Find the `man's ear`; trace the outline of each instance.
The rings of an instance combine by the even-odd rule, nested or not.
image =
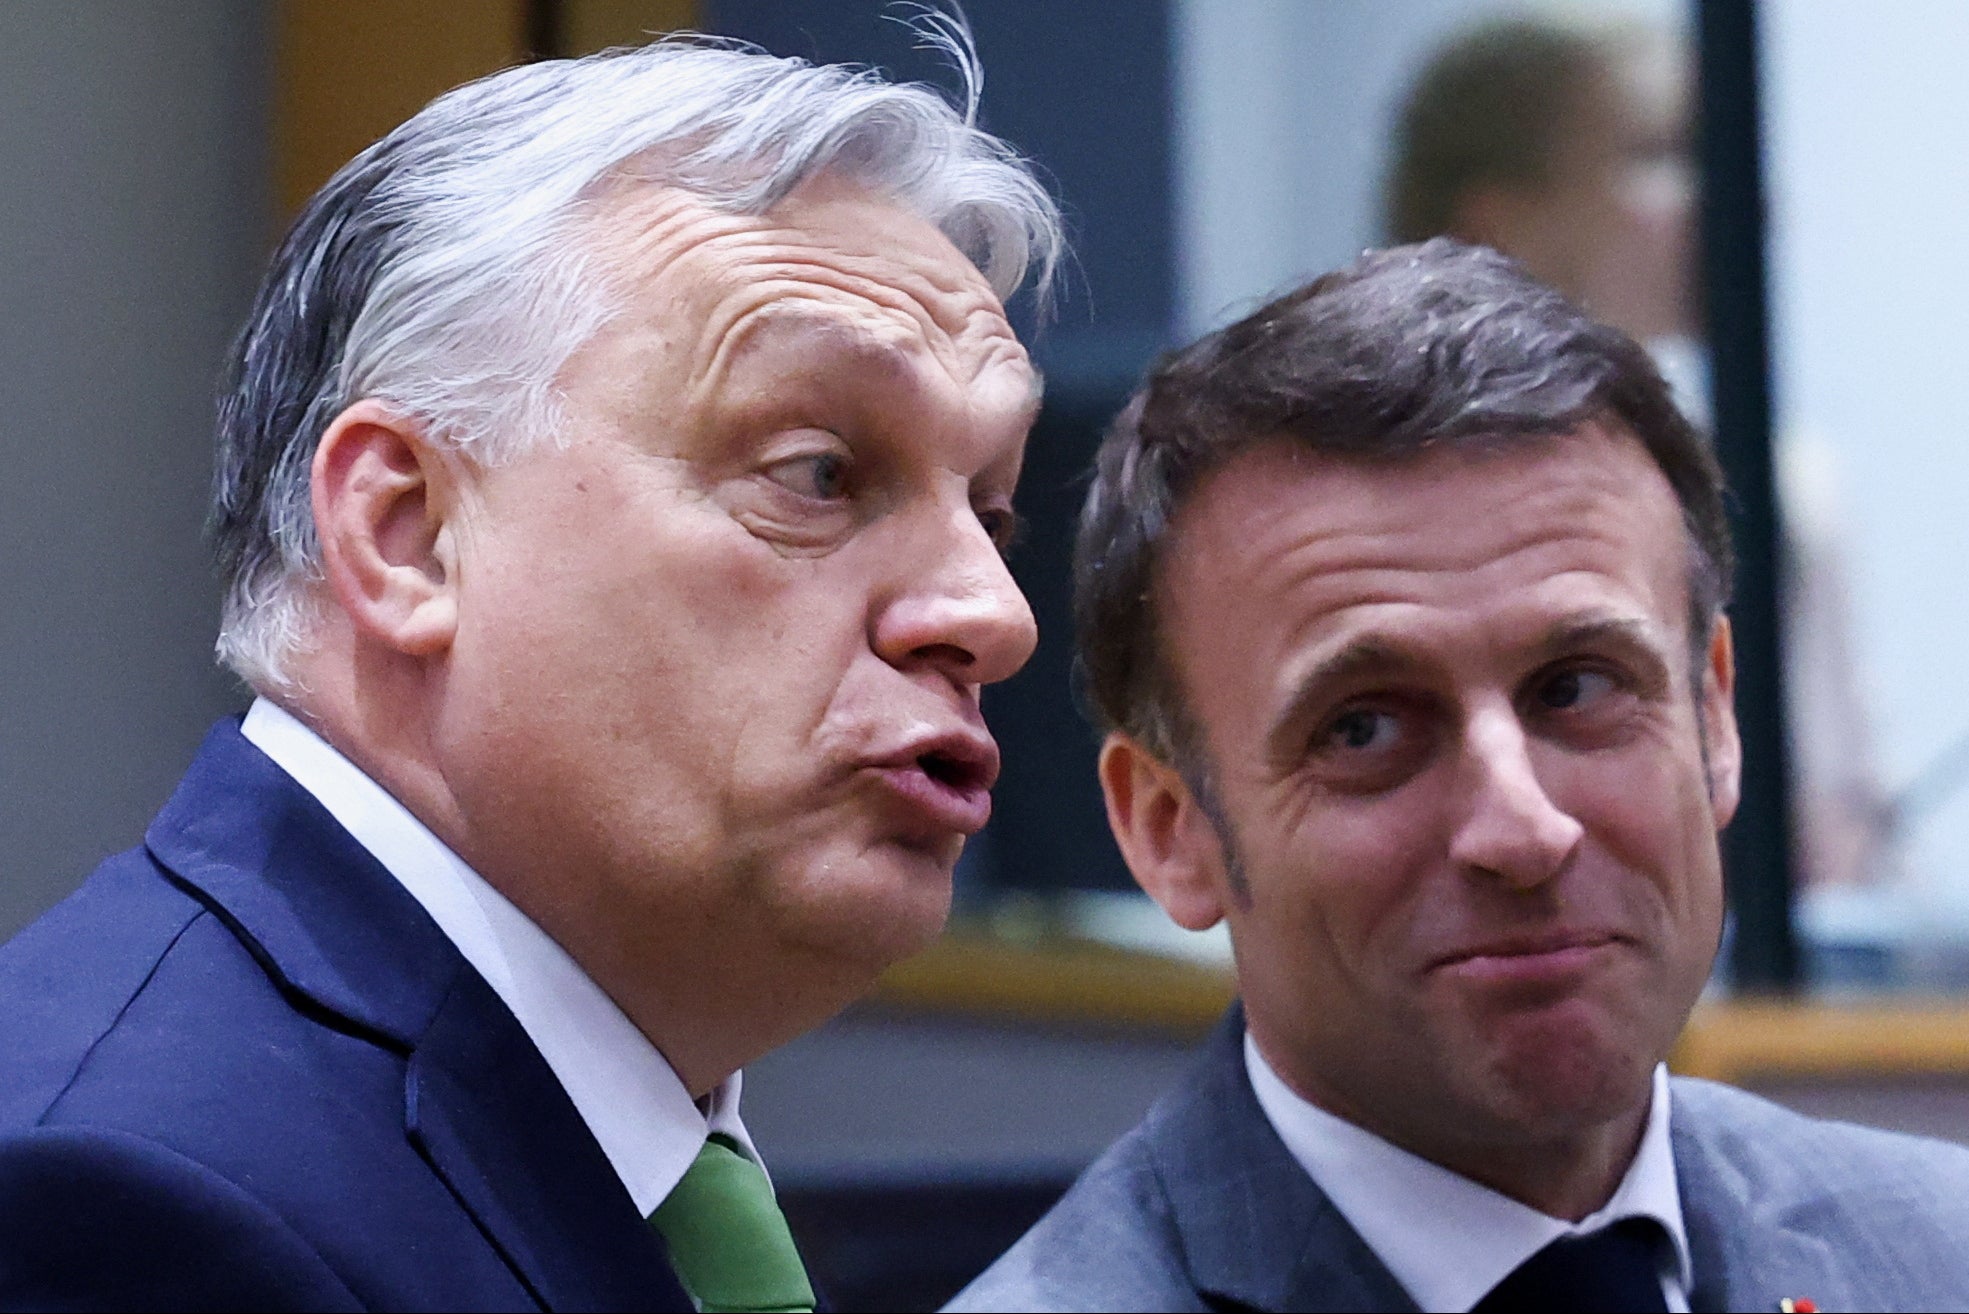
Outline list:
[[[447,650],[457,628],[455,526],[447,521],[459,511],[456,464],[431,442],[423,425],[401,415],[373,398],[353,403],[330,424],[317,447],[312,466],[311,499],[326,582],[358,633],[409,656],[428,656]]]
[[[1711,802],[1719,830],[1733,817],[1740,799],[1741,745],[1734,710],[1734,659],[1732,631],[1728,617],[1719,614],[1712,629],[1706,658],[1702,667],[1702,687],[1694,692],[1701,702]]]
[[[1109,734],[1100,753],[1099,769],[1111,830],[1136,881],[1179,926],[1195,931],[1207,929],[1224,918],[1227,881],[1225,858],[1220,838],[1179,773],[1128,736],[1117,732]]]

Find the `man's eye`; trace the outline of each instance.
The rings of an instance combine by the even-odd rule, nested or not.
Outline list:
[[[1395,737],[1398,729],[1396,718],[1385,710],[1353,709],[1336,717],[1328,724],[1322,737],[1324,747],[1355,752],[1388,747]]]
[[[806,455],[777,462],[765,469],[766,476],[782,487],[802,497],[824,501],[836,500],[845,495],[850,463],[847,457],[839,453],[827,452]]]
[[[1556,673],[1541,684],[1536,692],[1537,701],[1545,708],[1562,711],[1590,707],[1612,693],[1616,687],[1613,679],[1605,673],[1591,670],[1575,669]]]
[[[1016,512],[1006,507],[987,507],[979,508],[976,514],[981,525],[994,543],[1001,555],[1009,556],[1022,537],[1024,529],[1024,521]]]

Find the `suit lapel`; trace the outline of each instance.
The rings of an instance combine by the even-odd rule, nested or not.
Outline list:
[[[1784,1201],[1773,1201],[1744,1175],[1726,1151],[1727,1129],[1711,1125],[1689,1101],[1677,1100],[1671,1105],[1671,1132],[1678,1185],[1690,1247],[1694,1282],[1689,1301],[1694,1311],[1777,1310],[1783,1298],[1809,1297],[1821,1310],[1865,1309],[1870,1298],[1851,1288],[1828,1241],[1796,1229],[1784,1222]]]
[[[145,836],[152,855],[169,876],[224,921],[297,1007],[406,1057],[405,1132],[536,1298],[548,1308],[691,1308],[650,1232],[568,1097],[516,1020],[409,893],[302,788],[242,737],[234,720],[214,728],[180,787]]]
[[[301,787],[242,737],[234,720],[214,727],[177,790],[146,833],[146,846],[167,875],[212,910],[298,1006],[335,1015],[340,1024],[400,1052],[408,1052],[465,963],[413,897]]]
[[[405,1123],[411,1138],[542,1304],[549,1309],[692,1309],[665,1259],[660,1241],[640,1216],[602,1152],[541,1056],[501,1002],[476,974],[463,973],[418,1046],[406,1073]]]
[[[1234,1009],[1210,1042],[1198,1070],[1150,1113],[1152,1154],[1196,1285],[1216,1305],[1258,1310],[1414,1310],[1414,1302],[1279,1141],[1250,1088],[1242,1057],[1242,1009]],[[1689,1300],[1694,1311],[1777,1310],[1783,1298],[1809,1298],[1821,1310],[1866,1309],[1872,1298],[1849,1280],[1853,1264],[1823,1234],[1827,1224],[1793,1199],[1762,1189],[1740,1166],[1747,1156],[1731,1147],[1732,1138],[1748,1134],[1712,1113],[1712,1103],[1683,1097],[1679,1080],[1670,1118],[1673,1152],[1695,1279]]]
[[[1415,1310],[1414,1302],[1279,1140],[1250,1088],[1242,1053],[1243,1017],[1239,1007],[1217,1029],[1194,1076],[1151,1114],[1157,1165],[1197,1288],[1219,1305],[1269,1311]]]

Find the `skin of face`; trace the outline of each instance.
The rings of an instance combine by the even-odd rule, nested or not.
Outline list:
[[[1686,90],[1664,42],[1607,71],[1582,93],[1573,132],[1565,139],[1544,199],[1548,225],[1572,267],[1571,279],[1582,305],[1605,308],[1601,316],[1638,339],[1698,333],[1694,277],[1696,242],[1694,169],[1687,155]]]
[[[1723,903],[1717,835],[1737,802],[1737,754],[1728,623],[1720,619],[1696,663],[1686,631],[1688,541],[1671,488],[1634,438],[1593,424],[1559,439],[1521,439],[1482,450],[1438,449],[1399,464],[1342,462],[1276,441],[1242,453],[1204,479],[1179,514],[1158,581],[1164,643],[1208,759],[1216,822],[1176,771],[1117,734],[1101,758],[1111,820],[1136,877],[1182,926],[1229,922],[1250,1031],[1269,1063],[1300,1096],[1402,1146],[1555,1215],[1580,1218],[1605,1202],[1627,1167],[1646,1117],[1652,1078],[1704,983],[1718,942]]]
[[[998,756],[979,712],[980,687],[1015,673],[1035,646],[1034,618],[1002,560],[1025,439],[1037,408],[1038,380],[985,279],[934,227],[875,195],[823,178],[757,217],[723,213],[676,189],[633,188],[608,199],[583,235],[616,296],[616,313],[561,371],[562,432],[510,462],[480,469],[366,403],[332,426],[316,463],[328,572],[355,634],[344,707],[313,718],[572,955],[663,1051],[694,1093],[849,1002],[887,964],[933,939],[947,914],[952,869],[965,837],[984,823]],[[397,478],[395,502],[362,493]],[[390,610],[391,589],[422,600]]]

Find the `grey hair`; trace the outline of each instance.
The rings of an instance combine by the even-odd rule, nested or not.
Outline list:
[[[613,182],[681,188],[728,212],[757,215],[823,172],[868,189],[937,226],[1006,300],[1031,277],[1043,304],[1064,244],[1059,210],[1025,159],[976,125],[982,73],[962,20],[928,10],[914,24],[926,43],[945,51],[963,83],[958,107],[925,86],[890,84],[870,70],[775,57],[753,48],[696,36],[509,69],[446,93],[344,167],[307,205],[280,246],[236,345],[219,404],[212,536],[226,588],[217,654],[248,683],[263,689],[288,683],[287,661],[312,633],[321,567],[309,491],[313,453],[329,422],[356,399],[377,398],[487,466],[560,434],[556,377],[570,355],[610,318],[612,297],[593,254],[573,236]]]

